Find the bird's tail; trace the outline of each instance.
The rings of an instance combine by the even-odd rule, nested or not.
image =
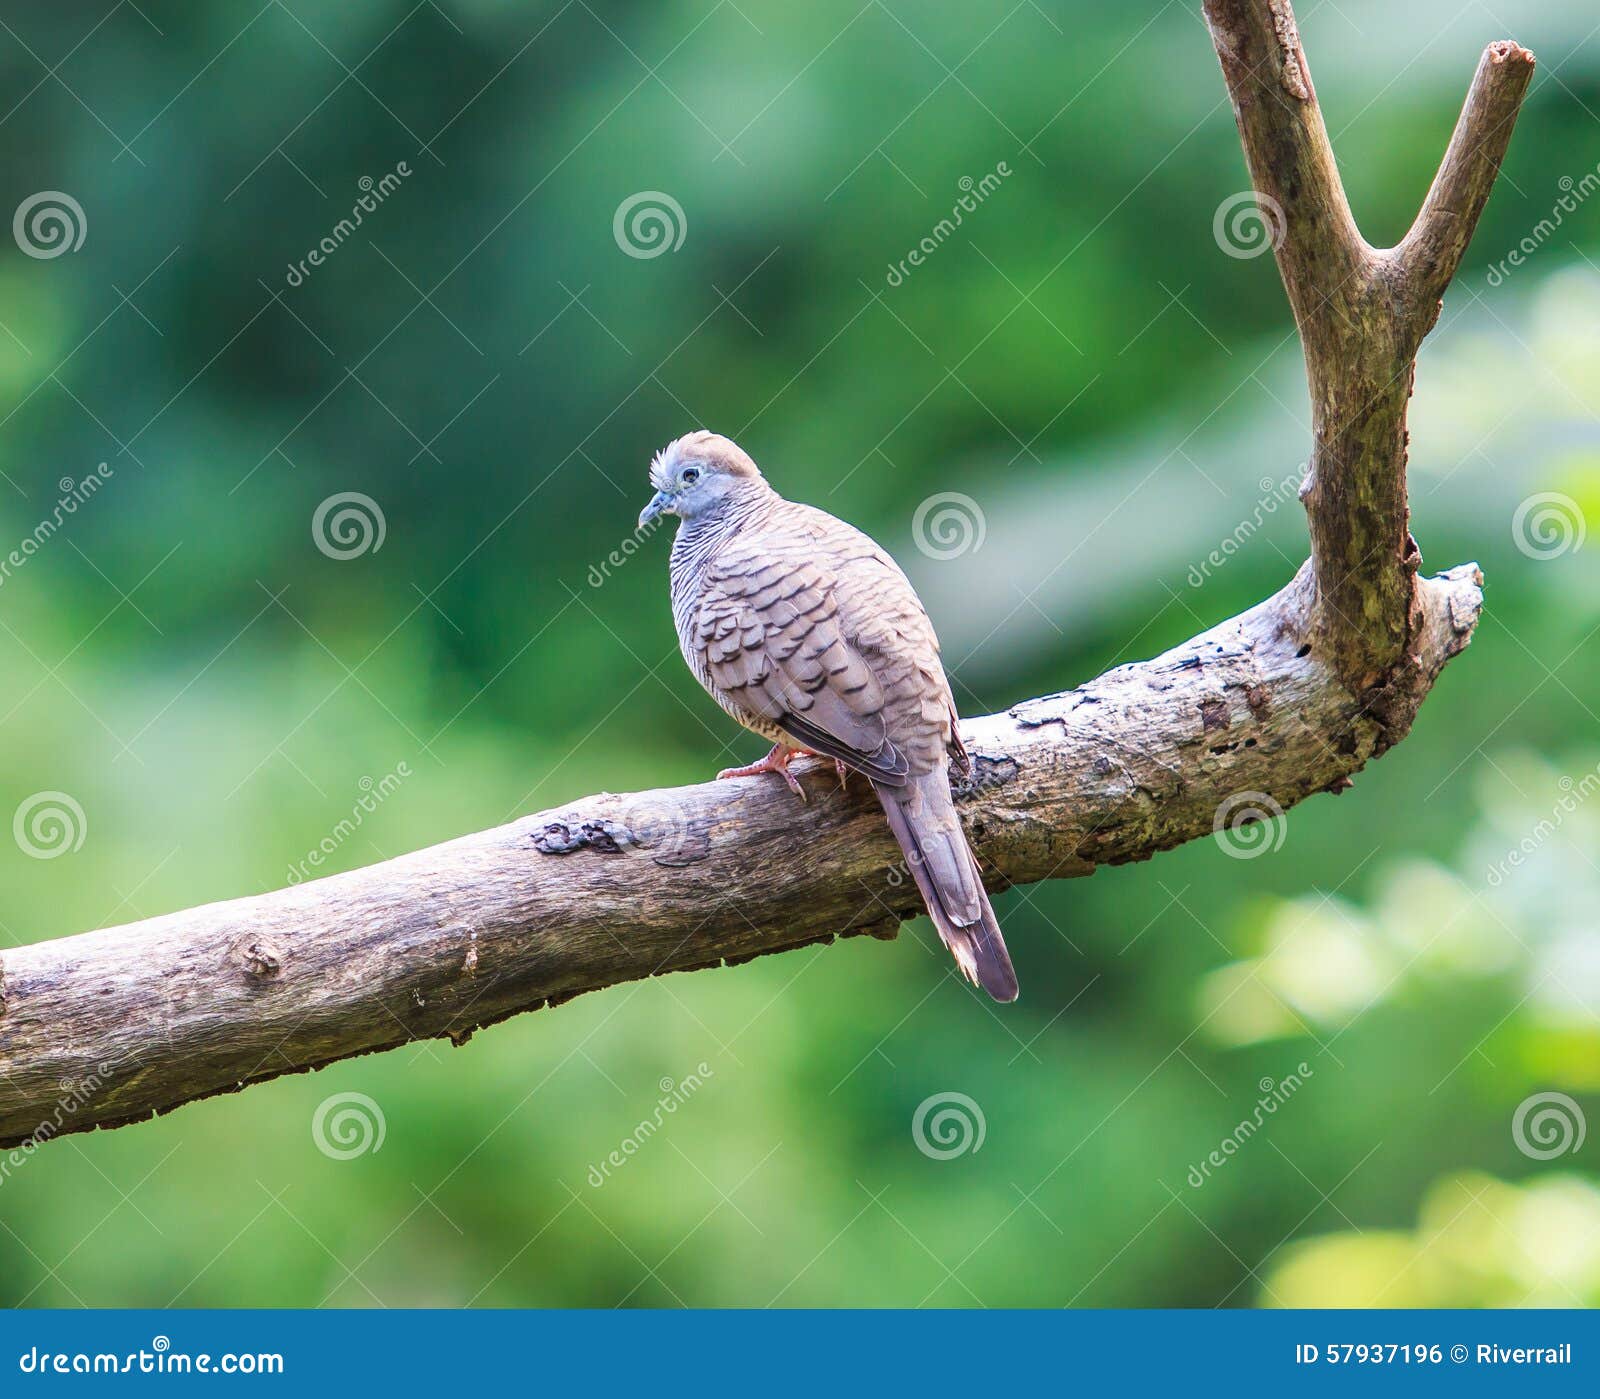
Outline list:
[[[968,980],[1002,1003],[1017,999],[1018,982],[992,906],[982,884],[977,862],[961,828],[950,793],[947,774],[943,768],[911,778],[899,789],[873,784],[893,832],[941,938]]]

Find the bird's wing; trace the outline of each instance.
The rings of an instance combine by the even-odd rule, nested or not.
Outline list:
[[[993,910],[952,800],[947,767],[950,755],[966,756],[955,730],[955,710],[933,629],[909,581],[884,551],[864,535],[821,511],[785,504],[781,518],[763,529],[744,531],[720,550],[704,575],[696,631],[711,684],[733,709],[759,716],[810,750],[838,758],[870,778],[930,914],[965,975],[1004,1002],[1017,997],[1016,978]]]
[[[884,682],[869,658],[874,649],[875,629],[852,628],[841,614],[839,577],[827,553],[806,531],[789,529],[746,534],[722,548],[704,576],[695,633],[713,684],[730,703],[780,727],[801,746],[838,759],[877,782],[894,787],[903,786],[910,770],[905,752],[891,739]]]

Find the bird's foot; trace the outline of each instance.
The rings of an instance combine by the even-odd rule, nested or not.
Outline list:
[[[847,788],[847,781],[850,771],[849,767],[842,759],[832,757],[831,761],[839,778],[840,786],[842,790]],[[828,756],[806,748],[795,750],[796,754],[821,759]]]
[[[769,753],[756,763],[719,771],[716,776],[718,780],[757,775],[772,772],[780,774],[790,789],[803,803],[807,800],[798,779],[788,769],[788,763],[802,751],[789,748],[781,744],[775,744]]]

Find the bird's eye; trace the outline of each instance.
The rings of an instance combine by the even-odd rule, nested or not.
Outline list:
[[[691,467],[685,470],[682,474],[682,482],[686,485],[692,484],[699,479],[700,473],[699,468]]]

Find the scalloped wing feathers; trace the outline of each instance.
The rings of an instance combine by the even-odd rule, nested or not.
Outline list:
[[[792,734],[797,744],[840,759],[875,780],[902,786],[907,777],[939,768],[954,736],[953,705],[931,625],[913,589],[893,561],[864,534],[818,510],[774,499],[766,520],[749,521],[719,549],[703,576],[692,638],[714,692],[738,718],[741,712]]]
[[[951,760],[964,775],[969,764],[955,727],[955,708],[933,629],[913,588],[893,560],[866,535],[824,512],[768,494],[702,550],[673,555],[674,608],[685,658],[714,698],[738,721],[771,740],[839,759],[871,780],[937,929],[965,975],[1000,1000],[1014,1000],[1018,988],[1000,931],[951,799],[948,779]]]

